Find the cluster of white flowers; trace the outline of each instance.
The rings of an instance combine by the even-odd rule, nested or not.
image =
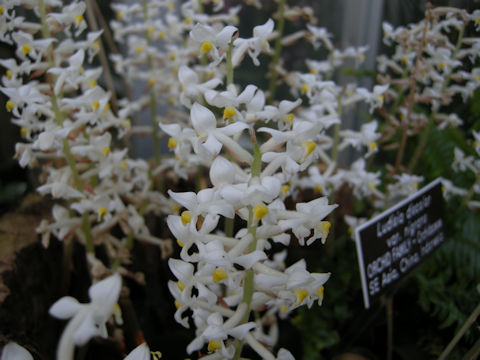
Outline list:
[[[379,83],[370,90],[355,84],[340,85],[331,80],[335,72],[346,64],[361,64],[368,47],[336,49],[327,30],[309,23],[304,31],[283,35],[283,21],[300,16],[311,18],[311,8],[289,7],[281,0],[276,23],[271,19],[254,27],[251,36],[239,33],[236,24],[241,7],[229,7],[221,0],[210,1],[186,0],[180,6],[171,0],[143,0],[141,4],[113,3],[116,19],[111,24],[115,41],[120,44],[123,52],[109,55],[115,69],[125,82],[145,89],[138,98],[123,99],[111,110],[112,93],[97,85],[103,69],[92,67],[92,60],[101,49],[101,31],[86,33],[87,25],[83,17],[88,5],[79,0],[65,6],[58,0],[8,1],[0,7],[0,39],[15,46],[17,59],[0,60],[6,71],[0,89],[8,98],[7,107],[26,142],[17,144],[16,156],[22,166],[41,166],[44,176],[38,192],[63,200],[53,207],[53,221],[43,221],[38,229],[47,245],[51,233],[60,241],[75,237],[85,244],[95,282],[109,274],[108,266],[94,257],[94,246],[104,244],[115,268],[127,261],[134,238],[160,245],[164,257],[171,255],[170,242],[151,234],[143,218],[148,212],[164,219],[180,249],[179,258],[167,260],[175,279],[168,284],[177,309],[174,318],[185,327],[195,326],[196,336],[186,349],[189,354],[197,352],[207,359],[240,359],[244,342],[265,359],[294,359],[287,349],[272,353],[278,339],[278,318],[283,318],[302,305],[323,304],[324,286],[331,273],[310,273],[303,258],[287,267],[287,249],[293,239],[303,246],[326,241],[332,223],[326,219],[338,205],[333,204],[338,189],[348,187],[358,200],[370,199],[378,211],[416,191],[423,178],[403,171],[402,160],[406,137],[438,123],[438,129],[461,125],[461,118],[442,110],[457,94],[467,99],[480,83],[480,70],[464,71],[465,62],[476,63],[479,39],[463,38],[464,27],[479,16],[448,8],[427,9],[427,19],[408,28],[395,29],[384,23],[385,43],[396,45],[393,57],[379,57]],[[66,296],[52,306],[51,315],[69,320],[56,352],[59,359],[72,359],[74,346],[84,344],[94,335],[106,336],[104,325],[116,304],[122,284],[117,273],[90,287],[91,304],[81,304]],[[293,100],[275,100],[272,88],[266,93],[255,84],[241,85],[234,83],[234,70],[247,60],[258,66],[265,55],[274,57],[270,76],[289,85]],[[306,59],[307,73],[291,71],[276,60],[282,47],[303,40],[328,51],[328,60]],[[154,153],[153,163],[129,158],[126,147],[115,149],[114,142],[143,131],[152,133]],[[383,172],[370,170],[372,157],[399,132],[403,131],[395,166],[386,182]],[[341,128],[344,111],[362,103],[369,109],[370,119],[357,130]],[[480,162],[456,149],[454,167],[479,173]],[[198,178],[195,189],[165,189],[165,173],[170,180]],[[130,122],[148,107],[153,127],[146,129]],[[40,19],[36,24],[16,15],[19,5],[25,5]],[[340,152],[356,149],[357,158],[350,165],[339,164]],[[149,359],[150,350],[142,344],[127,359]],[[366,220],[348,215],[345,220],[351,228]],[[457,45],[451,44],[448,34],[453,28],[459,33]],[[167,134],[165,143],[172,154],[161,154],[161,138]],[[413,108],[413,102],[424,104],[430,116]],[[121,230],[122,237],[114,236],[112,230]],[[314,198],[305,200],[304,193],[313,194]],[[393,111],[384,111],[393,102]],[[380,129],[383,118],[388,122]]]
[[[93,254],[93,246],[106,242],[112,262],[127,255],[124,250],[131,242],[128,237],[154,242],[165,247],[165,243],[151,235],[140,214],[159,208],[164,203],[160,197],[150,195],[152,189],[148,164],[142,160],[133,160],[128,157],[127,149],[115,149],[113,143],[117,140],[113,134],[120,138],[130,129],[130,121],[121,113],[114,115],[110,105],[111,93],[103,89],[97,82],[103,70],[92,66],[93,57],[99,51],[101,31],[83,34],[87,26],[83,15],[86,9],[85,3],[77,1],[63,7],[61,2],[55,1],[24,2],[13,1],[3,6],[2,20],[5,24],[0,35],[2,40],[15,46],[18,59],[1,60],[0,64],[7,69],[0,89],[8,98],[6,105],[26,142],[16,144],[16,155],[21,166],[41,167],[45,175],[38,192],[69,202],[69,207],[60,202],[53,208],[53,222],[43,221],[38,230],[42,235],[46,246],[52,233],[61,241],[76,236],[86,245],[91,263],[98,264]],[[39,16],[39,23],[31,23],[15,15],[19,5],[24,5]],[[110,231],[116,227],[121,228],[126,237],[118,239]],[[45,81],[29,79],[44,77]],[[98,269],[100,277],[105,271]]]

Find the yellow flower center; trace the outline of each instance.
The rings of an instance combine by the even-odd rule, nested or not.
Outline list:
[[[117,19],[120,20],[124,18],[124,13],[120,11],[116,14]]]
[[[190,24],[192,20],[190,17],[188,17],[184,19],[184,21],[186,24]]]
[[[106,208],[102,207],[97,210],[98,217],[98,221],[101,221],[103,218],[108,212],[108,210]]]
[[[150,353],[152,356],[154,360],[158,360],[162,358],[162,353],[159,351],[150,351]]]
[[[254,206],[253,213],[255,219],[259,220],[263,218],[269,211],[267,206],[263,204],[258,204]]]
[[[290,184],[286,184],[282,186],[281,189],[282,194],[285,195],[288,191],[290,188]]]
[[[152,35],[155,31],[156,30],[152,27],[149,27],[147,30],[147,34],[150,35]]]
[[[139,54],[143,52],[144,50],[145,49],[141,46],[138,46],[135,50],[135,52]]]
[[[127,168],[128,170],[128,164],[126,160],[123,160],[120,165],[121,168],[126,170]]]
[[[306,84],[303,84],[301,87],[301,93],[304,94],[308,92],[309,88],[310,87]]]
[[[372,142],[368,144],[368,145],[370,151],[374,151],[377,147],[377,143],[376,142]]]
[[[178,309],[182,306],[180,302],[177,300],[175,300],[174,303],[175,307]]]
[[[444,69],[446,66],[445,61],[444,63],[443,61],[439,63],[439,65],[440,69]]]
[[[176,54],[174,53],[170,53],[169,56],[170,60],[174,61],[176,58]]]
[[[316,143],[313,141],[306,141],[304,142],[303,142],[302,146],[307,156],[311,154],[315,149],[316,147]]]
[[[90,87],[91,88],[95,88],[93,87],[97,86],[97,81],[95,80],[90,80],[88,83]]]
[[[317,70],[312,68],[312,69],[309,70],[310,74],[317,74]]]
[[[6,103],[6,108],[8,111],[12,111],[15,107],[15,103],[11,100],[8,100]]]
[[[201,51],[202,53],[206,53],[213,49],[213,44],[209,41],[204,41],[201,45]]]
[[[108,156],[108,155],[110,152],[111,151],[109,147],[106,147],[101,150],[101,151],[104,156]]]
[[[316,291],[316,295],[320,298],[323,298],[324,294],[324,286],[320,286]]]
[[[183,291],[185,289],[185,285],[180,281],[177,281],[177,285],[180,291]]]
[[[166,34],[162,31],[158,34],[157,38],[160,40],[164,39],[165,35]]]
[[[77,15],[75,18],[75,22],[77,26],[81,24],[84,20],[83,16],[81,15]]]
[[[177,146],[178,143],[176,139],[172,137],[171,136],[168,140],[168,148],[172,150],[173,149]]]
[[[323,187],[320,185],[315,185],[314,190],[314,191],[318,192],[322,192],[323,191]]]
[[[95,111],[97,111],[97,109],[98,109],[100,105],[99,101],[93,101],[91,104],[92,109]]]
[[[225,120],[226,119],[230,119],[236,115],[236,110],[234,108],[230,107],[226,107],[223,114]]]
[[[0,5],[0,14],[1,16],[4,12],[4,6],[2,5]]]
[[[154,86],[156,83],[156,79],[152,78],[148,80],[149,87],[150,86]]]
[[[27,129],[25,127],[21,127],[20,130],[21,137],[22,136],[26,136],[27,134]]]
[[[297,289],[294,291],[296,298],[297,304],[298,304],[302,303],[307,296],[308,296],[308,292],[304,289]]]
[[[376,183],[372,183],[374,182],[370,183],[369,182],[369,187],[371,190],[375,190],[376,186]]]
[[[212,275],[214,282],[219,282],[227,278],[227,273],[225,269],[221,268],[216,268],[213,273]]]
[[[181,213],[181,219],[183,224],[186,224],[191,222],[192,218],[192,213],[190,211],[186,210]]]
[[[418,188],[418,183],[415,183],[412,185],[414,190],[417,190]]]
[[[181,247],[185,246],[184,245],[184,243],[183,243],[178,239],[176,240],[178,245]]]
[[[210,340],[208,344],[208,350],[209,352],[213,352],[217,350],[221,349],[221,342],[218,340]]]
[[[11,79],[13,75],[13,73],[9,68],[6,72],[6,75],[8,79]]]
[[[31,47],[27,44],[23,44],[25,45],[22,45],[21,50],[24,55],[26,55],[31,51]]]
[[[321,222],[317,224],[317,230],[321,233],[323,238],[325,239],[328,235],[329,231],[331,227],[331,223],[328,221],[321,221]]]
[[[285,123],[289,124],[287,125],[292,125],[292,124],[294,120],[294,115],[293,113],[289,113],[289,114],[284,115],[283,119]]]

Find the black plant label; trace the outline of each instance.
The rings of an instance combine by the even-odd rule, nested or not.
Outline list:
[[[390,293],[397,283],[408,274],[446,240],[443,229],[443,215],[444,207],[441,180],[437,179],[406,199],[389,209],[356,228],[355,235],[357,254],[360,270],[365,308],[369,308],[372,303],[379,299],[381,295]]]

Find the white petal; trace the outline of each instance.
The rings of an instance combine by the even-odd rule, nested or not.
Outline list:
[[[228,136],[231,136],[237,134],[247,128],[248,128],[248,125],[242,122],[236,122],[234,123],[218,129],[220,131],[224,134]]]
[[[147,344],[143,343],[131,351],[128,356],[123,359],[125,360],[150,360],[150,350]]]
[[[265,24],[254,27],[253,32],[254,37],[258,37],[263,38],[267,37],[268,35],[272,33],[274,27],[274,23],[272,19],[268,19],[266,23]]]
[[[26,349],[14,342],[10,342],[4,346],[2,353],[1,360],[33,360],[32,356]]]
[[[208,131],[216,128],[216,119],[214,114],[207,108],[203,106],[198,103],[194,103],[191,108],[190,116],[192,124],[199,134],[206,134]]]
[[[212,156],[214,156],[218,154],[223,146],[221,142],[216,139],[215,136],[211,135],[210,134],[207,138],[207,139],[203,145],[208,151]]]
[[[61,319],[67,319],[71,318],[81,309],[82,305],[74,298],[69,296],[65,296],[56,301],[49,309],[49,314],[56,318]]]
[[[249,331],[255,328],[256,328],[256,324],[252,322],[250,322],[238,326],[229,330],[227,333],[235,338],[242,340]]]
[[[77,346],[82,346],[86,344],[90,339],[97,336],[101,336],[105,334],[105,324],[100,323],[93,321],[92,314],[88,314],[80,325],[73,334],[72,338],[74,342]]]
[[[170,258],[168,262],[170,269],[176,278],[180,280],[188,279],[188,280],[192,279],[194,270],[194,266],[190,263],[186,262],[176,259]]]
[[[211,182],[215,187],[219,187],[223,185],[229,184],[233,184],[235,177],[235,169],[231,162],[221,156],[217,156],[213,162],[210,168],[209,174]]]
[[[229,25],[225,27],[216,35],[215,40],[216,44],[222,49],[225,50],[228,48],[228,45],[232,39],[233,34],[239,29],[233,26]]]
[[[233,262],[240,265],[246,269],[250,268],[259,261],[267,259],[266,255],[263,251],[257,250],[254,251],[248,254],[239,256],[233,260]]]
[[[287,350],[283,348],[281,348],[278,353],[277,358],[277,360],[295,360],[294,356]]]
[[[106,310],[110,311],[114,305],[117,301],[119,296],[122,284],[121,276],[117,273],[116,273],[100,281],[93,285],[89,289],[89,296],[92,302],[99,302],[104,306]]]
[[[176,193],[170,190],[169,189],[168,193],[171,198],[179,204],[186,208],[190,210],[195,209],[197,205],[197,197],[195,193],[193,192],[182,192]]]
[[[178,75],[180,83],[186,87],[193,84],[198,84],[198,77],[195,71],[191,70],[188,66],[182,65],[179,70]]]

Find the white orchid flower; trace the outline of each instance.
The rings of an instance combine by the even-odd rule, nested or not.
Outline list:
[[[75,346],[83,346],[92,338],[96,336],[107,337],[105,324],[112,312],[112,310],[118,299],[121,288],[121,276],[117,273],[107,278],[96,283],[89,288],[89,295],[91,302],[86,304],[82,304],[70,296],[66,296],[56,301],[50,308],[49,313],[53,316],[59,319],[70,319],[62,334],[57,350],[57,359],[73,360],[74,350]]]
[[[213,59],[211,66],[215,66],[219,64],[225,56],[225,53],[228,48],[229,44],[232,40],[233,34],[239,30],[236,27],[229,25],[218,30],[208,25],[202,24],[196,24],[190,32],[190,37],[193,41],[200,49],[200,54],[202,55],[206,54],[211,56]]]
[[[197,133],[197,138],[193,139],[193,144],[194,150],[198,155],[203,147],[212,158],[217,155],[224,146],[235,156],[239,159],[250,164],[253,159],[250,153],[247,151],[234,140],[230,136],[238,134],[248,127],[245,123],[237,122],[217,129],[217,121],[214,114],[207,108],[197,103],[194,103],[191,109],[190,116],[192,124]]]
[[[178,78],[183,90],[180,95],[180,102],[184,105],[189,108],[191,107],[192,103],[201,102],[204,95],[208,90],[212,90],[222,83],[221,79],[215,77],[204,82],[200,83],[197,73],[185,65],[181,65],[178,71]]]
[[[254,27],[253,32],[253,37],[248,39],[238,38],[234,41],[234,48],[232,56],[232,62],[234,67],[238,66],[246,52],[247,52],[256,66],[260,65],[258,58],[263,49],[269,50],[269,45],[268,41],[272,35],[274,27],[274,23],[272,19],[268,19],[265,24]]]
[[[228,320],[224,322],[223,317],[220,313],[214,312],[209,315],[206,322],[206,326],[199,336],[196,337],[187,347],[187,353],[191,353],[202,348],[205,343],[207,343],[209,351],[219,351],[224,357],[231,358],[233,355],[233,348],[230,346],[226,349],[224,341],[229,336],[242,340],[248,332],[256,327],[256,324],[252,322],[236,325],[241,322],[241,320],[247,309],[246,303],[242,303],[237,308],[234,314],[230,316]]]
[[[305,244],[305,238],[309,237],[306,242],[307,245],[312,244],[315,240],[320,238],[324,244],[330,228],[330,223],[322,220],[339,205],[328,205],[328,197],[322,197],[311,201],[307,203],[296,203],[296,212],[289,211],[284,213],[285,215],[282,220],[279,220],[278,224],[284,231],[291,229],[299,241],[302,246]],[[282,214],[277,216],[282,219]],[[312,229],[314,234],[310,236]]]
[[[367,123],[362,125],[359,132],[351,130],[346,130],[340,131],[340,136],[344,137],[342,142],[339,146],[340,151],[350,145],[359,150],[363,146],[367,147],[367,152],[364,157],[369,157],[374,153],[378,151],[378,145],[376,141],[382,136],[377,130],[378,124],[376,120]]]

